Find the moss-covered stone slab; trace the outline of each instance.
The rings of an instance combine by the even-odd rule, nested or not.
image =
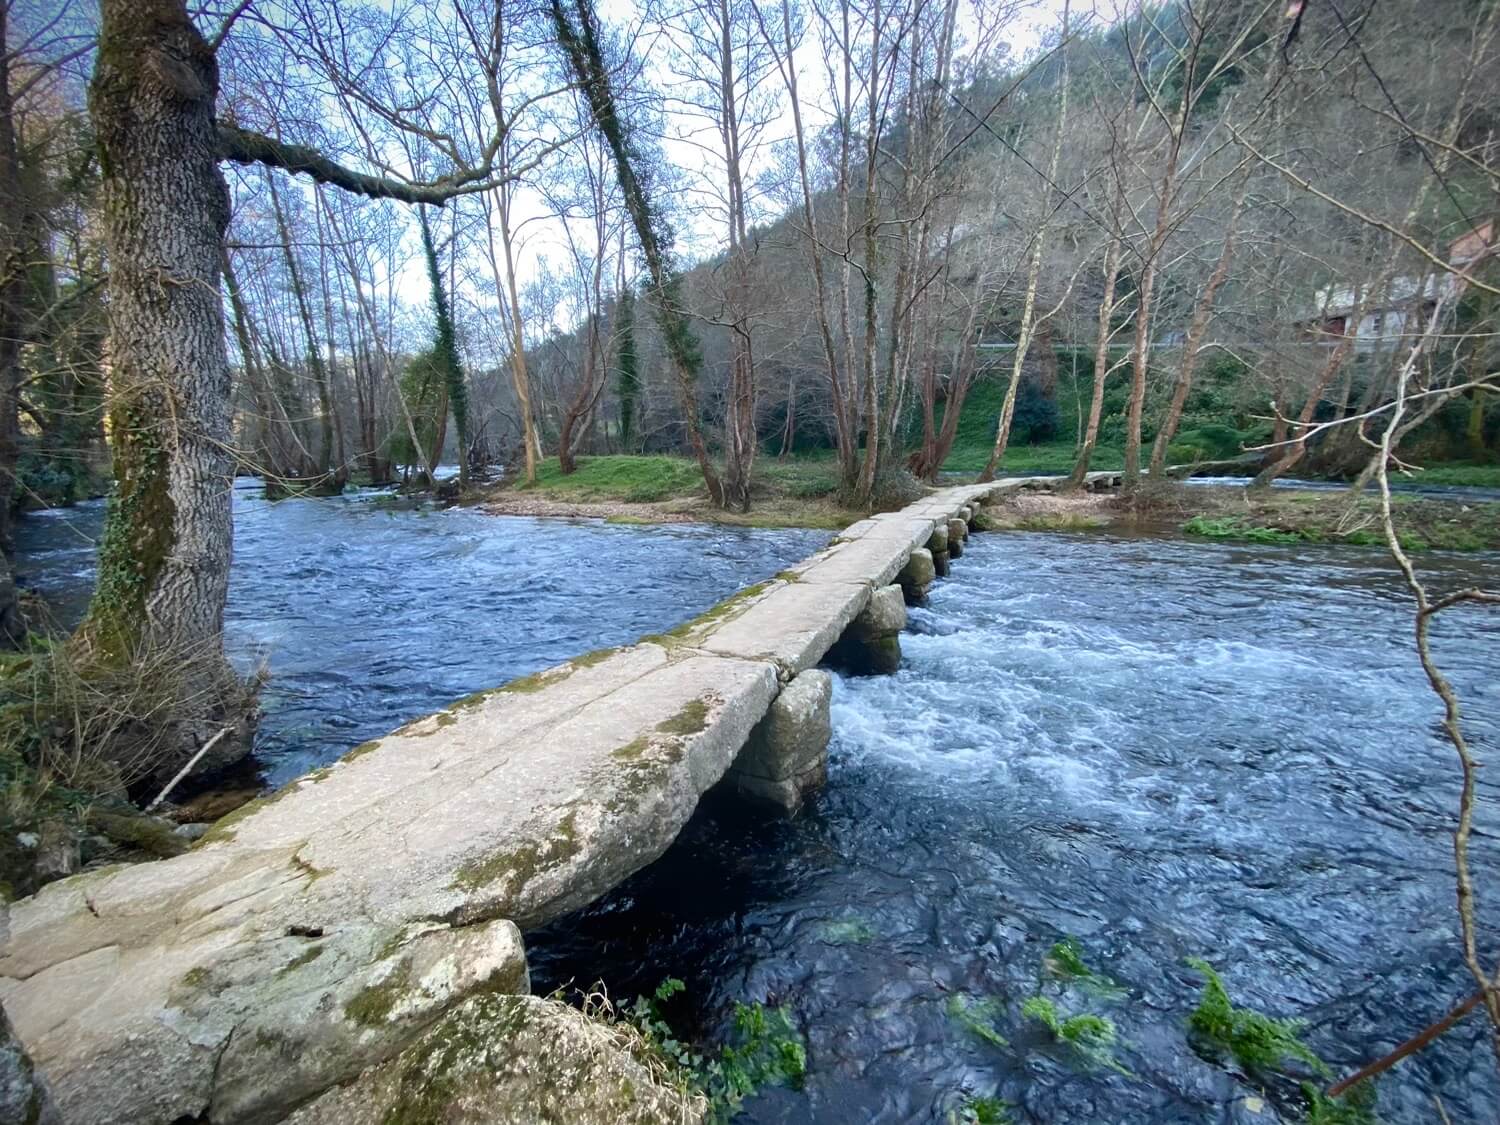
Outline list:
[[[739,659],[772,662],[782,679],[789,679],[819,662],[863,607],[870,594],[870,587],[862,582],[817,582],[803,581],[782,585],[738,616],[721,624],[697,643],[700,651]]]

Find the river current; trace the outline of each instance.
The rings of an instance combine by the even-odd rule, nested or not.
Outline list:
[[[368,491],[337,498],[266,502],[258,483],[242,478],[235,489],[235,543],[226,626],[229,654],[246,671],[264,663],[269,670],[256,749],[266,782],[274,788],[446,703],[598,648],[628,643],[697,615],[745,585],[766,578],[822,547],[829,533],[803,530],[757,531],[691,525],[623,526],[596,521],[496,517],[474,510],[395,507],[389,494]],[[17,581],[46,595],[64,626],[77,622],[92,590],[103,501],[29,514],[17,522]]]
[[[1458,769],[1412,650],[1410,605],[1384,556],[1364,549],[1256,547],[1110,536],[1015,533],[980,536],[912,619],[896,676],[836,680],[829,784],[795,820],[768,819],[709,801],[662,860],[584,911],[527,937],[537,989],[602,980],[616,998],[649,991],[666,975],[688,983],[668,1011],[686,1032],[708,1041],[726,1032],[734,1000],[784,1004],[807,1043],[808,1075],[802,1090],[770,1089],[745,1104],[749,1122],[945,1122],[973,1097],[1005,1098],[1013,1121],[1056,1124],[1271,1122],[1289,1090],[1247,1081],[1190,1048],[1183,1024],[1202,983],[1185,959],[1202,956],[1219,968],[1237,1003],[1308,1021],[1307,1040],[1340,1073],[1390,1049],[1473,989],[1458,960],[1451,852]],[[452,698],[573,655],[671,625],[818,547],[824,534],[501,519],[470,512],[384,511],[365,500],[263,502],[241,493],[229,620],[233,650],[271,663],[261,753],[273,785]],[[1379,1113],[1386,1122],[1439,1122],[1434,1095],[1454,1122],[1500,1122],[1500,1083],[1477,1017],[1379,1080]],[[1500,754],[1500,615],[1457,609],[1437,625],[1435,651],[1465,700],[1468,731],[1480,755]],[[75,613],[88,589],[99,511],[86,508],[22,520],[20,576]],[[1041,993],[1062,1012],[1104,1014],[1117,1026],[1112,1066],[1058,1046],[1020,1006]],[[1500,557],[1424,556],[1436,586],[1500,585]],[[1072,986],[1045,967],[1052,944],[1070,937],[1113,988]],[[1482,901],[1500,864],[1500,821],[1487,810],[1476,828],[1473,860]],[[1492,935],[1500,920],[1490,895],[1483,914]],[[1490,811],[1500,796],[1493,776],[1483,784]]]

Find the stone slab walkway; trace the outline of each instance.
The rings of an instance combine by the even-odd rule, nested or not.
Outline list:
[[[529,987],[521,931],[578,909],[663,854],[687,821],[703,793],[723,776],[785,682],[820,661],[878,589],[888,584],[938,527],[981,499],[1021,481],[942,489],[895,513],[860,520],[808,560],[672,631],[625,648],[591,654],[454,704],[373,742],[224,819],[189,854],[159,862],[97,870],[53,884],[0,914],[0,998],[67,1122],[271,1121],[409,1046],[448,1011],[480,993],[525,993]]]

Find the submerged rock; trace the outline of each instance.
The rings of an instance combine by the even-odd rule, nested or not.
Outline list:
[[[633,1029],[598,1021],[561,1002],[538,997],[484,995],[459,1005],[395,1058],[366,1070],[354,1082],[326,1093],[288,1117],[285,1125],[581,1125],[652,1125],[702,1122],[707,1105],[702,1098],[674,1084],[664,1066],[651,1058]]]

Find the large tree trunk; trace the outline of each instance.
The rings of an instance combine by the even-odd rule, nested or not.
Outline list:
[[[26,329],[27,251],[32,224],[23,188],[11,98],[7,27],[8,4],[0,3],[0,647],[15,647],[23,640],[26,631],[20,615],[8,560],[11,549],[11,511],[18,456],[18,430],[17,407],[20,378],[20,352]]]
[[[225,349],[220,290],[220,254],[231,207],[227,187],[218,169],[214,112],[218,75],[213,52],[191,24],[182,0],[102,0],[98,61],[88,96],[102,167],[102,223],[108,257],[108,396],[116,482],[101,545],[97,589],[75,643],[91,658],[113,663],[170,653],[181,657],[168,738],[170,753],[157,772],[172,771],[223,726],[233,727],[240,736],[221,739],[204,768],[225,764],[248,749],[242,686],[224,656],[222,635],[232,537],[230,379]]]

